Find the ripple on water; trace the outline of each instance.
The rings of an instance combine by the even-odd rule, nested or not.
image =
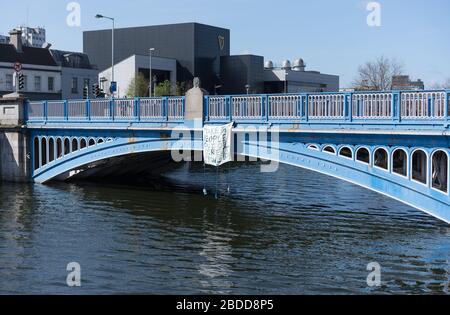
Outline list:
[[[450,248],[450,227],[409,207],[370,191],[327,177],[288,166],[281,166],[276,174],[260,174],[258,165],[228,166],[220,175],[218,182],[220,199],[214,199],[216,180],[213,169],[203,175],[203,167],[195,165],[189,168],[181,168],[165,175],[170,179],[177,179],[169,188],[157,191],[139,187],[94,184],[4,185],[0,187],[0,293],[130,293],[221,294],[331,294],[448,293]],[[65,286],[67,262],[78,261],[82,267],[82,287],[74,291]],[[382,287],[372,289],[366,286],[367,265],[377,261],[382,267]],[[209,193],[205,198],[201,191],[205,183]],[[232,192],[225,193],[228,185]]]

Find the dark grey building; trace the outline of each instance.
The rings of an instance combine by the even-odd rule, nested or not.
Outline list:
[[[264,57],[253,55],[236,55],[234,56],[226,56],[221,58],[221,65],[222,71],[221,73],[222,85],[219,90],[220,94],[240,94],[246,92],[246,86],[248,86],[249,93],[264,93]]]
[[[230,30],[196,23],[183,23],[178,24],[124,28],[115,30],[115,63],[119,63],[133,55],[149,55],[149,48],[155,48],[153,55],[159,57],[177,59],[177,81],[190,83],[194,77],[199,77],[205,89],[212,92],[215,85],[219,83],[221,56],[230,56]],[[83,51],[89,56],[91,63],[95,64],[101,72],[111,66],[111,29],[106,30],[88,31],[83,33]]]

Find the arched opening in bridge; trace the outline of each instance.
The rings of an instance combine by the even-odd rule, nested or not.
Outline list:
[[[64,155],[68,155],[70,152],[70,140],[67,138],[65,138],[64,141]]]
[[[55,160],[55,142],[53,138],[50,138],[49,141],[49,157],[48,159],[49,163]]]
[[[101,137],[99,140],[98,138],[97,144],[101,144],[105,142],[104,141]]]
[[[314,145],[310,145],[309,144],[308,149],[313,150],[314,150],[318,151],[319,150],[318,146]]]
[[[94,146],[96,144],[94,139],[92,138],[90,139],[89,140],[89,147]]]
[[[336,154],[336,153],[335,149],[331,146],[326,146],[323,150],[324,152],[332,154]]]
[[[47,163],[47,142],[45,138],[42,138],[41,141],[41,149],[40,153],[41,153],[42,166],[46,165]]]
[[[72,145],[71,152],[74,152],[78,150],[78,142],[76,138],[72,139]]]
[[[380,148],[376,150],[374,156],[374,164],[375,166],[383,169],[388,170],[388,154],[386,150],[382,148]]]
[[[434,153],[432,157],[432,187],[446,193],[448,192],[448,156],[444,151],[440,150]]]
[[[353,154],[352,150],[348,147],[344,147],[340,149],[339,154],[340,156],[345,157],[351,159],[353,158]]]
[[[359,161],[368,164],[370,163],[370,153],[368,149],[364,148],[359,148],[361,149],[358,149],[356,157],[357,161]]]
[[[57,138],[56,142],[57,144],[57,158],[61,158],[63,154],[62,149],[62,142],[61,138]]]
[[[421,150],[418,150],[413,153],[412,158],[412,179],[421,183],[426,184],[427,182],[427,156],[425,152]]]
[[[408,175],[407,172],[407,153],[402,149],[398,149],[394,151],[393,156],[393,164],[392,169],[393,173],[401,175],[406,177]]]
[[[38,137],[35,137],[34,140],[34,170],[36,170],[40,167],[39,162],[39,157],[41,154],[39,146],[39,141]]]
[[[87,144],[86,139],[82,138],[80,142],[80,149],[83,149],[87,147]]]

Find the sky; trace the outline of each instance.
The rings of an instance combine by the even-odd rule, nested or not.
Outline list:
[[[308,69],[341,76],[341,87],[349,87],[356,76],[358,66],[382,56],[396,59],[404,65],[406,73],[414,79],[423,79],[427,86],[445,81],[450,75],[450,0],[379,0],[380,10],[380,26],[369,26],[367,19],[372,12],[367,10],[368,1],[358,0],[174,0],[78,0],[80,11],[80,26],[71,26],[67,24],[68,11],[66,6],[73,1],[61,0],[26,0],[10,1],[2,0],[0,24],[0,34],[6,35],[9,30],[19,25],[42,26],[47,29],[47,40],[55,49],[83,51],[82,31],[110,28],[110,21],[94,19],[95,14],[99,13],[116,18],[116,27],[126,27],[191,22],[197,22],[231,29],[231,54],[259,54],[279,65],[284,59],[304,58]]]

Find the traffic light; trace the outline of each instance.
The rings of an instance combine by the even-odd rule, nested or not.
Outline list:
[[[100,95],[100,88],[98,84],[94,84],[92,85],[93,95],[96,97],[94,98],[98,98]]]
[[[83,99],[88,99],[89,97],[89,87],[86,85],[83,89]]]
[[[18,78],[19,90],[23,90],[24,88],[24,78],[25,80],[23,73],[19,72],[18,74]]]
[[[101,89],[99,84],[93,84],[92,87],[93,94],[95,97],[96,98],[101,98],[105,97],[105,93],[104,93],[103,89]]]

